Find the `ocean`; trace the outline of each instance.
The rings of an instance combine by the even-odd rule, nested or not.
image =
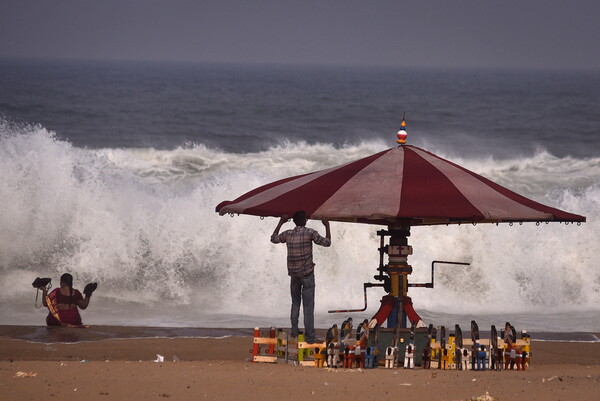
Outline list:
[[[37,277],[51,277],[55,287],[62,272],[71,272],[80,291],[88,281],[99,282],[88,309],[81,312],[85,323],[99,325],[224,328],[289,327],[289,281],[285,265],[285,248],[268,242],[278,219],[247,216],[218,216],[214,206],[273,180],[335,166],[393,147],[404,112],[408,125],[408,142],[448,159],[536,201],[588,217],[583,225],[545,224],[413,227],[409,243],[413,246],[411,282],[428,282],[433,259],[471,263],[467,266],[436,266],[435,289],[410,288],[415,308],[427,324],[468,327],[473,318],[482,330],[509,321],[517,328],[537,332],[600,332],[600,270],[595,259],[600,253],[600,72],[498,71],[328,67],[311,66],[0,60],[0,325],[43,325],[46,313],[30,283]],[[364,313],[333,315],[327,310],[363,307],[362,284],[373,280],[379,262],[377,230],[382,227],[331,222],[333,247],[315,249],[317,290],[316,324],[323,329],[352,315],[355,320],[369,317],[378,309],[381,289],[368,289],[368,309]],[[319,221],[307,225],[322,231]]]

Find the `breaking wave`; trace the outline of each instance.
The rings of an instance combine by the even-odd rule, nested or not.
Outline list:
[[[139,149],[86,149],[74,147],[40,126],[17,126],[0,122],[0,273],[0,315],[4,323],[41,323],[42,315],[30,312],[34,292],[29,284],[38,275],[55,279],[66,270],[74,274],[77,288],[92,280],[100,284],[86,319],[107,323],[183,325],[225,325],[243,323],[244,316],[269,316],[285,321],[289,306],[288,283],[285,266],[285,247],[273,245],[268,241],[277,219],[246,216],[220,217],[214,210],[220,201],[233,199],[252,188],[283,177],[326,168],[360,158],[390,147],[382,141],[363,142],[339,147],[327,144],[281,143],[259,153],[229,153],[194,144],[171,150]],[[470,262],[470,266],[447,266],[436,268],[435,289],[410,289],[416,309],[436,313],[523,313],[585,311],[599,311],[600,299],[600,272],[593,257],[600,254],[600,185],[600,158],[560,158],[543,151],[520,159],[454,158],[451,160],[533,199],[587,217],[588,222],[579,226],[559,224],[490,225],[413,228],[409,243],[414,246],[412,282],[429,282],[432,260]],[[371,281],[379,262],[377,227],[333,222],[333,247],[316,249],[317,273],[317,308],[320,315],[333,308],[362,306],[362,282]],[[375,312],[381,292],[370,292],[368,313]],[[320,223],[311,221],[308,225],[323,231]],[[445,153],[431,149],[443,158]]]

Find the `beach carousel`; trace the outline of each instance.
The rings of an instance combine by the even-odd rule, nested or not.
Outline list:
[[[408,293],[410,287],[424,287],[433,288],[435,263],[462,263],[436,260],[432,265],[432,277],[430,283],[412,283],[408,280],[413,270],[407,259],[414,251],[408,240],[412,226],[494,223],[520,224],[528,222],[539,224],[545,222],[577,223],[586,222],[585,217],[547,206],[520,195],[473,172],[423,149],[407,144],[406,122],[403,118],[397,137],[397,146],[364,158],[342,165],[323,170],[282,179],[252,190],[232,201],[221,202],[215,209],[220,215],[244,214],[265,217],[291,216],[296,210],[305,210],[307,218],[384,226],[376,232],[380,238],[380,261],[374,278],[378,283],[364,283],[365,309],[329,311],[331,312],[357,312],[366,310],[366,292],[369,287],[382,287],[386,293],[370,325],[395,330],[394,338],[387,341],[398,341],[398,333],[412,327],[411,336],[422,327],[426,326],[414,309]]]

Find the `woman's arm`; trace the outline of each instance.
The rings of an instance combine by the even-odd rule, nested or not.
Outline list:
[[[81,309],[86,309],[88,306],[90,301],[91,295],[86,295],[85,298],[84,298],[78,302],[78,307]]]
[[[47,291],[47,287],[42,287],[40,288],[42,291],[42,303],[44,307],[48,307],[46,300],[48,289]]]

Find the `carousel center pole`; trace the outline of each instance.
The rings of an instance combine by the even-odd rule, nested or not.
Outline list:
[[[412,254],[412,247],[408,245],[408,236],[410,236],[410,226],[406,226],[388,226],[388,231],[390,236],[390,240],[387,252],[389,259],[386,267],[387,273],[390,278],[390,289],[389,294],[393,296],[395,300],[392,312],[388,318],[388,328],[392,328],[396,327],[398,318],[402,320],[400,327],[407,328],[407,317],[403,307],[404,299],[407,295],[408,287],[408,275],[412,273],[412,268],[407,262],[407,257]],[[406,129],[407,125],[404,113],[400,128],[397,134],[397,143],[401,146],[406,143],[407,136]]]
[[[412,254],[412,248],[408,243],[408,238],[410,235],[410,226],[389,226],[386,234],[390,236],[389,245],[387,246],[388,264],[384,266],[384,271],[389,277],[389,286],[387,286],[388,294],[394,297],[394,306],[387,320],[387,328],[395,328],[398,323],[398,319],[400,319],[400,328],[407,328],[407,316],[403,307],[408,288],[408,275],[412,273],[412,268],[407,261],[408,256]]]
[[[374,317],[381,325],[386,319],[388,328],[407,328],[407,310],[411,311],[412,320],[416,323],[420,322],[420,318],[416,314],[412,308],[412,302],[407,297],[408,285],[408,275],[412,273],[412,268],[407,261],[407,257],[412,254],[412,247],[408,245],[408,238],[410,234],[410,225],[406,223],[399,223],[388,226],[388,230],[381,230],[376,233],[381,237],[380,255],[379,274],[373,277],[377,280],[383,281],[383,287],[388,294],[382,298],[382,305]],[[401,146],[405,144],[407,136],[405,116],[404,115],[397,136],[397,143]],[[384,254],[388,254],[388,263],[384,265]],[[384,246],[386,236],[390,236],[389,244]]]

